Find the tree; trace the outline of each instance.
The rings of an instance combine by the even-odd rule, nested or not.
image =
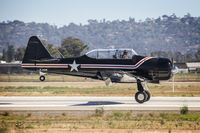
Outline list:
[[[7,61],[7,52],[4,48],[3,51],[2,60]]]
[[[15,53],[15,60],[22,61],[23,59],[23,58],[26,48],[25,46],[19,46],[21,47],[17,48],[17,51]]]
[[[186,55],[186,62],[192,62],[193,60],[192,54],[188,53]]]
[[[50,54],[52,57],[56,57],[59,58],[60,56],[59,51],[58,53],[58,48],[56,47],[52,44],[47,44],[45,40],[42,40],[42,43],[47,50]]]
[[[10,62],[14,59],[15,51],[14,46],[9,44],[8,43],[7,56],[7,61]]]
[[[174,57],[177,63],[178,62],[181,63],[179,62],[184,62],[184,55],[180,52],[176,52],[175,55],[175,57]]]
[[[53,44],[48,44],[46,48],[47,48],[47,49],[51,55],[51,56],[59,58],[60,56],[59,51],[58,53],[58,48],[56,46],[55,48]]]
[[[200,61],[200,49],[195,53],[196,61]]]
[[[63,55],[67,57],[76,56],[80,56],[83,50],[88,49],[88,46],[86,45],[80,40],[76,38],[69,37],[62,40],[62,42],[61,47],[59,49]]]

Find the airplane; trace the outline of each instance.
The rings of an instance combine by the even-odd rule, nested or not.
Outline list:
[[[113,75],[118,75],[119,78],[123,77],[123,75],[127,75],[136,79],[137,87],[138,91],[135,95],[135,100],[139,103],[143,103],[149,101],[151,96],[147,86],[146,87],[146,82],[157,83],[161,80],[167,80],[172,77],[174,72],[177,68],[173,66],[173,62],[168,58],[164,58],[148,57],[139,55],[132,49],[95,49],[90,51],[83,55],[78,57],[58,58],[52,57],[50,54],[41,42],[37,36],[32,36],[29,40],[24,56],[21,66],[22,68],[34,71],[40,71],[40,80],[42,81],[46,80],[44,74],[47,73],[61,74],[68,75],[84,77],[95,79],[103,80],[109,83],[115,82],[119,82],[121,80],[112,79]]]

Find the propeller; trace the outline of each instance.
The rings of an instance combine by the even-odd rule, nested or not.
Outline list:
[[[174,90],[172,90],[174,94],[175,87],[174,86],[174,76],[177,72],[178,74],[178,67],[174,65],[174,60],[175,59],[171,58],[172,66],[171,73],[172,71],[172,88]]]
[[[173,75],[177,73],[178,73],[178,67],[174,65],[174,59],[172,57],[172,73]]]

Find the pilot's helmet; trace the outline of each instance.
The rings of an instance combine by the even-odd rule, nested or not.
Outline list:
[[[124,50],[124,54],[127,54],[129,52],[126,50]]]

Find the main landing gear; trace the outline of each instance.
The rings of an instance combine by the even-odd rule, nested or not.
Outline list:
[[[137,79],[137,85],[138,91],[135,95],[135,99],[138,103],[142,103],[146,102],[150,100],[150,92],[149,92],[147,87],[145,83],[139,79]]]

